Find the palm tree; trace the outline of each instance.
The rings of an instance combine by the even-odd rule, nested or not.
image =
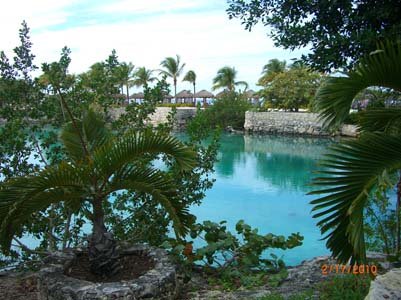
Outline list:
[[[93,226],[88,246],[91,269],[93,273],[108,276],[118,272],[119,267],[117,261],[116,242],[106,228],[104,208],[112,193],[123,190],[129,190],[150,195],[165,208],[172,220],[176,234],[180,236],[186,232],[188,227],[188,212],[185,207],[177,197],[177,191],[170,177],[164,172],[154,168],[150,163],[144,164],[143,157],[149,154],[154,155],[164,153],[175,159],[179,170],[190,170],[194,165],[195,153],[173,137],[149,131],[143,132],[131,132],[123,136],[114,136],[100,116],[92,111],[87,111],[81,121],[73,120],[62,129],[61,140],[66,150],[67,156],[66,160],[57,165],[49,166],[31,176],[19,177],[0,184],[0,247],[6,253],[10,250],[11,240],[23,225],[28,223],[32,214],[39,211],[45,211],[51,204],[62,202],[76,211],[85,205],[92,207],[88,217]]]
[[[262,76],[258,81],[258,85],[265,86],[270,82],[273,80],[276,75],[285,71],[286,69],[286,62],[285,60],[281,61],[277,59],[272,59],[263,67]]]
[[[133,85],[137,86],[138,87],[147,85],[157,79],[157,78],[152,76],[153,70],[147,69],[145,67],[141,67],[139,68],[138,68],[134,75]]]
[[[401,179],[400,175],[401,165],[401,109],[389,108],[364,111],[359,125],[362,132],[361,137],[357,140],[342,143],[331,147],[331,153],[326,156],[323,162],[324,170],[320,171],[322,175],[314,179],[314,183],[322,188],[311,193],[325,195],[311,202],[314,206],[313,211],[318,211],[313,217],[321,219],[318,223],[327,240],[327,246],[341,263],[350,260],[360,263],[366,261],[366,255],[363,225],[364,209],[367,203],[369,193],[375,189],[386,174],[398,175],[396,212],[397,210],[396,251],[400,252],[400,231]],[[358,93],[368,87],[382,87],[401,92],[401,44],[396,45],[389,43],[379,45],[379,50],[360,60],[354,70],[346,73],[344,77],[332,77],[317,91],[317,107],[324,122],[325,126],[337,126],[343,122],[348,114],[353,100]]]
[[[181,74],[185,65],[185,63],[181,64],[179,55],[176,55],[176,58],[172,57],[168,57],[163,60],[160,64],[166,70],[160,70],[160,74],[173,78],[174,90],[174,98],[176,97],[177,91],[177,79]]]
[[[235,86],[239,85],[243,85],[245,86],[245,90],[247,89],[248,85],[245,81],[235,81],[237,74],[237,72],[234,67],[233,67],[226,66],[220,69],[219,69],[216,76],[213,80],[213,85],[212,89],[215,90],[221,88],[225,88],[229,91],[231,92],[235,90]]]
[[[183,79],[183,81],[187,81],[193,84],[193,104],[195,104],[195,100],[196,86],[196,73],[193,71],[191,70],[187,72]]]
[[[134,72],[135,67],[131,62],[127,64],[127,63],[124,62],[119,65],[117,70],[117,74],[118,80],[119,81],[121,85],[126,87],[126,98],[128,102],[129,100],[129,88],[133,86],[133,82]]]

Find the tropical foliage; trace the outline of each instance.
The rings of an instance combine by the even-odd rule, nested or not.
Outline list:
[[[218,274],[217,279],[214,273],[209,274],[209,281],[216,280],[224,283],[227,288],[231,289],[243,286],[248,287],[270,283],[278,276],[285,277],[286,272],[282,272],[285,266],[284,261],[273,254],[268,258],[264,258],[261,254],[271,249],[291,249],[301,245],[303,238],[299,233],[293,234],[287,237],[274,235],[270,233],[263,235],[259,234],[257,229],[253,229],[241,219],[235,224],[236,235],[227,230],[226,221],[222,221],[218,223],[210,221],[205,221],[201,224],[195,224],[192,228],[190,235],[192,239],[201,239],[207,242],[205,246],[194,249],[191,242],[173,240],[167,241],[163,244],[164,247],[170,249],[180,261],[190,267],[195,263],[200,262],[205,265],[207,269],[213,270]]]
[[[262,73],[262,77],[258,80],[258,85],[265,86],[274,79],[274,77],[280,73],[284,72],[286,69],[286,64],[287,64],[285,60],[281,61],[277,59],[272,59],[265,65],[264,65]]]
[[[248,85],[245,81],[236,81],[237,73],[237,72],[234,67],[225,66],[218,70],[217,74],[213,80],[213,85],[212,89],[215,90],[220,88],[224,88],[231,92],[233,92],[234,91],[236,86],[240,85],[244,86],[245,91],[247,89]]]
[[[150,134],[151,125],[147,121],[149,116],[170,90],[163,78],[153,88],[145,87],[144,92],[144,100],[140,103],[132,103],[124,108],[125,113],[120,116],[111,117],[112,107],[122,100],[115,97],[121,85],[118,75],[120,63],[114,50],[106,60],[94,64],[88,72],[76,75],[69,74],[68,69],[70,61],[68,48],[63,48],[59,62],[45,63],[42,67],[43,74],[36,78],[32,77],[32,70],[37,68],[33,63],[34,56],[30,50],[29,30],[24,23],[20,35],[21,46],[15,48],[14,64],[1,52],[0,65],[0,117],[6,122],[0,129],[0,154],[2,190],[8,193],[7,186],[11,187],[13,182],[22,183],[14,178],[25,177],[34,179],[32,185],[36,184],[50,170],[57,172],[61,165],[67,165],[66,169],[78,165],[83,173],[88,160],[74,161],[70,156],[67,148],[59,140],[60,128],[68,127],[71,134],[80,132],[85,144],[90,130],[84,134],[80,130],[85,111],[96,111],[95,116],[103,112],[106,122],[105,127],[99,126],[105,122],[92,122],[96,127],[94,131],[109,132],[115,145],[128,136],[142,138],[136,142],[148,140],[153,135],[169,141],[172,128],[173,115],[169,115],[169,122],[151,129],[154,134]],[[2,228],[10,233],[14,232],[9,258],[38,259],[37,255],[79,245],[83,248],[87,242],[86,231],[82,229],[84,224],[93,219],[93,211],[90,201],[94,194],[87,190],[83,190],[89,200],[83,199],[76,201],[76,207],[72,207],[61,198],[54,197],[54,202],[29,216],[29,221],[20,226],[23,218],[15,219],[16,227]],[[103,203],[104,221],[108,231],[112,228],[113,236],[106,234],[103,241],[107,249],[113,249],[114,239],[149,243],[157,246],[166,238],[170,230],[172,221],[166,208],[150,193],[133,188],[113,194],[113,201],[109,202],[105,195]],[[153,151],[132,159],[132,164],[121,172],[128,174],[135,169],[151,167],[150,161],[161,160],[166,166],[162,175],[175,189],[171,191],[163,190],[161,194],[177,194],[174,198],[179,200],[181,210],[186,211],[189,206],[199,204],[214,181],[209,175],[213,170],[213,163],[217,155],[218,137],[211,132],[198,134],[199,128],[195,128],[183,149],[193,149],[194,166],[190,169],[184,172],[172,155],[164,154],[160,156]],[[20,238],[32,234],[40,244],[33,250],[22,243]],[[79,184],[87,183],[91,174],[102,171],[86,166],[88,176],[82,179]],[[211,135],[212,139],[208,145],[201,144],[199,140]],[[94,157],[98,152],[97,147],[86,147]],[[2,235],[5,247],[9,241],[10,235]],[[114,176],[104,187],[116,181],[119,176]],[[65,125],[68,120],[76,120],[76,125]],[[78,143],[82,139],[76,134],[74,141]],[[96,181],[91,181],[92,186],[98,185]],[[19,215],[19,210],[9,213]],[[160,171],[153,173],[155,179]],[[191,217],[187,224],[195,221]],[[28,199],[28,194],[20,199]],[[70,187],[71,192],[77,186]],[[132,127],[137,131],[134,135]],[[0,263],[4,257],[0,255]],[[26,192],[21,188],[21,194]],[[8,214],[5,208],[2,212]]]
[[[141,87],[146,86],[150,83],[156,80],[157,78],[152,76],[153,70],[146,69],[145,67],[141,67],[137,69],[134,75],[133,84],[134,86]]]
[[[218,128],[225,129],[229,127],[236,129],[242,130],[245,122],[245,112],[249,110],[252,105],[248,101],[244,95],[236,92],[231,92],[227,93],[224,93],[223,96],[215,100],[212,106],[205,110],[198,110],[197,114],[189,125],[189,131],[193,125],[200,126],[206,129],[213,129]]]
[[[193,94],[195,97],[196,91],[196,73],[193,71],[191,70],[187,72],[183,79],[183,81],[186,81],[192,84],[193,86]]]
[[[322,188],[310,194],[326,194],[313,201],[315,217],[320,219],[318,224],[321,228],[322,233],[326,235],[328,247],[339,261],[344,262],[351,258],[353,261],[362,262],[366,259],[364,231],[364,209],[366,208],[369,195],[383,182],[392,183],[388,176],[393,175],[398,176],[396,208],[396,252],[400,253],[400,223],[401,181],[399,171],[401,167],[401,137],[399,127],[401,120],[401,110],[394,108],[369,110],[362,114],[359,125],[362,132],[360,139],[335,145],[322,163],[321,176],[315,178],[314,183]],[[317,105],[326,126],[336,126],[342,123],[347,116],[354,97],[362,90],[368,87],[379,86],[401,92],[401,45],[388,42],[380,45],[378,50],[360,60],[355,69],[347,73],[342,77],[330,77],[317,93]]]
[[[398,0],[381,1],[379,6],[377,2],[368,0],[356,1],[352,0],[340,1],[300,1],[282,0],[278,1],[262,0],[229,0],[227,12],[230,18],[240,18],[246,29],[250,30],[258,22],[269,28],[269,32],[276,45],[291,50],[306,47],[312,49],[307,55],[303,55],[302,60],[315,69],[322,71],[328,71],[344,67],[349,69],[355,64],[359,57],[375,50],[377,41],[383,39],[396,39],[400,38],[401,21],[399,17],[401,10]]]
[[[173,79],[174,91],[174,96],[176,96],[177,92],[177,80],[178,78],[182,73],[185,66],[185,63],[181,64],[181,59],[179,55],[176,55],[176,58],[172,57],[168,57],[163,60],[160,64],[164,69],[165,70],[160,70],[160,74],[164,75]]]
[[[292,67],[287,70],[283,70],[272,73],[267,77],[263,76],[260,80],[260,83],[267,82],[263,89],[259,93],[263,98],[265,107],[283,109],[293,111],[297,111],[301,108],[313,108],[313,102],[317,88],[319,87],[321,80],[321,75],[305,67]]]
[[[67,153],[67,158],[62,163],[47,167],[33,175],[25,177],[17,177],[9,180],[0,186],[0,214],[2,221],[0,229],[2,251],[9,251],[13,237],[25,223],[29,222],[31,214],[39,211],[46,210],[49,205],[62,201],[75,212],[87,205],[91,206],[90,220],[93,226],[92,236],[89,243],[89,255],[92,264],[91,271],[107,276],[114,272],[116,260],[115,245],[105,226],[105,213],[103,208],[113,192],[127,190],[132,190],[136,193],[147,193],[156,201],[163,205],[173,221],[174,227],[178,236],[183,235],[188,229],[188,213],[177,197],[176,188],[169,177],[163,172],[151,167],[150,162],[146,163],[143,158],[150,154],[163,153],[173,156],[177,162],[176,166],[183,170],[190,170],[194,165],[195,153],[173,138],[148,132],[130,132],[122,137],[115,138],[105,125],[101,118],[92,111],[88,111],[81,121],[74,120],[65,126],[61,134],[62,143]]]

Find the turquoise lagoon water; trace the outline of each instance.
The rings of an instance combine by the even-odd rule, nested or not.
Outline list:
[[[329,254],[315,221],[311,216],[311,206],[309,202],[314,198],[305,194],[312,189],[309,185],[313,170],[316,170],[318,161],[332,140],[326,139],[278,136],[266,136],[225,134],[221,137],[218,161],[215,165],[215,172],[213,176],[216,180],[212,189],[208,190],[200,206],[195,206],[191,208],[192,213],[196,215],[198,223],[208,219],[215,222],[226,220],[228,229],[235,233],[235,225],[237,221],[242,219],[262,234],[270,233],[287,236],[294,232],[298,232],[304,236],[303,245],[286,251],[267,251],[266,255],[272,252],[281,256],[287,265],[298,265],[302,260],[309,259],[315,256]],[[31,247],[37,246],[38,241],[32,237],[26,235],[22,240]],[[83,230],[89,233],[91,224],[85,224]]]
[[[270,233],[287,236],[294,232],[298,232],[304,236],[303,245],[286,251],[273,251],[282,256],[287,265],[299,264],[302,260],[309,259],[315,256],[329,254],[316,223],[311,214],[311,206],[309,202],[314,198],[305,194],[311,190],[310,180],[320,158],[327,150],[327,146],[334,141],[327,139],[275,136],[236,135],[222,135],[219,160],[216,164],[214,177],[216,181],[212,189],[206,192],[206,196],[201,205],[192,208],[192,212],[197,216],[197,221],[209,220],[216,221],[227,220],[228,228],[234,232],[236,222],[241,219],[253,227],[258,228],[260,234]]]

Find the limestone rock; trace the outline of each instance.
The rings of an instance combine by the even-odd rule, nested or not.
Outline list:
[[[377,276],[375,280],[371,284],[369,292],[365,299],[366,300],[388,299],[389,300],[401,299],[401,268],[395,268],[386,273],[382,275]]]

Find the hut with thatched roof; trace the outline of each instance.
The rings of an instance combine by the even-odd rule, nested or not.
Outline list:
[[[135,100],[140,99],[138,100],[144,99],[144,94],[143,92],[140,92],[136,93],[132,93],[134,94],[130,95],[130,99],[134,99]]]
[[[215,95],[215,98],[221,98],[225,95],[229,93],[230,92],[226,89],[224,89],[224,90],[220,92]]]
[[[202,98],[203,100],[203,105],[204,107],[208,104],[207,103],[206,99],[212,99],[216,96],[210,92],[206,90],[202,90],[200,91],[195,94],[195,98]]]
[[[176,94],[176,103],[193,103],[194,99],[194,96],[190,91],[186,90],[182,90],[182,91]]]
[[[249,90],[248,90],[244,93],[246,97],[251,104],[255,105],[259,103],[259,97],[260,99],[259,95],[253,90],[251,89]]]
[[[163,103],[171,103],[171,101],[173,98],[173,96],[169,94],[166,94],[165,96],[164,94]]]
[[[137,92],[139,93],[134,93],[129,96],[130,103],[135,102],[135,104],[138,100],[141,101],[144,99],[144,93],[142,92]]]

